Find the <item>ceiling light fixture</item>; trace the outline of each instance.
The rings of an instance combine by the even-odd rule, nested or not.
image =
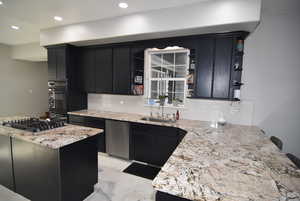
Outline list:
[[[128,4],[124,2],[122,2],[117,5],[121,8],[128,8]]]
[[[4,2],[0,1],[0,5],[4,4],[2,3]]]
[[[19,27],[14,25],[12,25],[11,28],[17,30],[19,30]]]
[[[63,19],[63,18],[59,16],[55,16],[54,19],[57,21],[62,21]]]

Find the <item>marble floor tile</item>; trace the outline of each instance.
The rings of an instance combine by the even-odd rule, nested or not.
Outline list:
[[[0,186],[0,201],[29,201],[29,200],[21,196],[20,195],[13,192],[1,185]]]
[[[131,163],[126,161],[105,156],[106,155],[99,155],[99,183],[95,187],[95,192],[84,201],[155,201],[155,192],[152,186],[152,181],[143,178],[121,172]]]

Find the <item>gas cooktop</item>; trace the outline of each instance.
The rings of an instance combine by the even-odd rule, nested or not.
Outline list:
[[[7,121],[2,123],[3,126],[12,127],[12,128],[24,130],[32,132],[36,132],[48,130],[60,127],[63,127],[65,124],[65,120],[59,119],[55,119],[49,120],[51,119],[43,120],[36,118],[25,118],[23,119]]]

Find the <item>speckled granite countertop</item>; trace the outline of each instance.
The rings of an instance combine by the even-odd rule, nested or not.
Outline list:
[[[38,132],[35,133],[21,130],[3,126],[0,126],[0,135],[10,136],[14,138],[23,140],[29,142],[48,147],[48,148],[57,149],[76,142],[98,134],[103,132],[103,129],[98,129],[80,126],[70,125],[67,124],[63,127],[61,127],[49,130]],[[19,119],[15,117],[13,118],[0,118],[0,121],[6,119],[4,120],[15,119]],[[21,119],[23,118],[18,118]]]
[[[175,123],[156,123],[140,120],[142,115],[109,112],[101,111],[89,111],[85,110],[71,113],[72,114],[125,121],[176,127],[186,130],[187,134],[171,156],[153,182],[153,185],[156,190],[164,192],[180,197],[196,201],[300,201],[300,170],[296,168],[292,162],[272,144],[268,137],[261,132],[259,128],[252,126],[233,125],[229,124],[224,127],[216,129],[210,127],[209,122],[186,120],[181,120]]]

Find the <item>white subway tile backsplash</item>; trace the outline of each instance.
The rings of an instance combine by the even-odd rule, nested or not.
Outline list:
[[[185,107],[186,108],[180,109],[180,114],[181,118],[187,119],[209,121],[215,120],[222,116],[229,122],[231,123],[247,125],[252,125],[252,121],[254,108],[254,104],[250,101],[243,101],[239,103],[235,102],[224,101],[220,101],[197,99],[187,99]],[[136,113],[144,115],[150,115],[151,107],[145,105],[146,101],[143,96],[130,96],[118,95],[96,94],[88,94],[88,109],[95,110],[100,110],[118,112],[132,113]],[[171,108],[165,108],[165,113],[175,113],[177,109]],[[159,108],[152,108],[153,113],[159,112]]]

